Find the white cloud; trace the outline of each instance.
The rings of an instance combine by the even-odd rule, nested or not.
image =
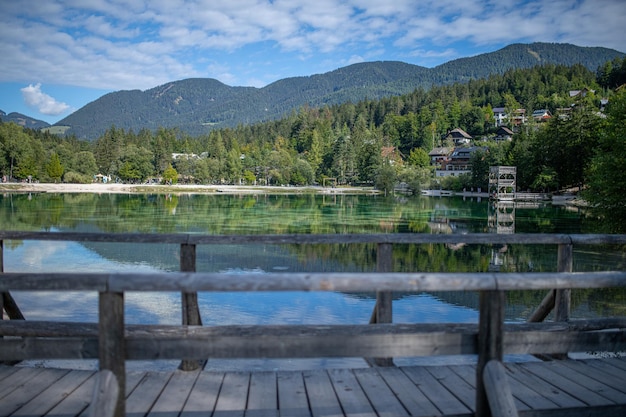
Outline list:
[[[603,46],[624,50],[626,34],[622,28],[626,13],[623,0],[498,0],[396,0],[387,2],[378,0],[234,0],[223,2],[208,0],[25,0],[18,2],[0,0],[0,37],[3,41],[3,58],[0,64],[0,81],[25,82],[36,80],[49,84],[62,84],[104,89],[146,89],[173,80],[191,77],[221,76],[224,83],[243,85],[246,81],[266,79],[259,71],[275,74],[279,78],[290,75],[283,71],[295,67],[328,70],[320,63],[332,61],[334,70],[340,62],[354,62],[354,57],[394,60],[427,55],[436,63],[468,54],[458,43],[473,47],[501,47],[508,43],[533,41],[568,42],[584,46]],[[206,62],[214,62],[227,67],[229,71],[208,70]],[[263,52],[253,56],[252,49]]]
[[[28,106],[36,109],[42,114],[54,116],[60,115],[70,109],[70,106],[65,103],[57,101],[57,100],[41,91],[41,84],[39,83],[35,85],[31,84],[28,86],[21,89],[22,95],[25,102]]]

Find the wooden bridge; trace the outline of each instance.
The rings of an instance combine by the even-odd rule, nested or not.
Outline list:
[[[185,234],[163,235],[0,232],[0,243],[9,240],[43,240],[95,242],[179,243],[181,272],[159,273],[46,273],[4,272],[0,275],[1,308],[10,320],[0,320],[0,360],[7,364],[0,366],[0,416],[219,416],[343,416],[498,415],[515,416],[626,416],[626,359],[551,360],[543,362],[503,363],[503,353],[529,354],[560,358],[569,352],[602,351],[617,352],[626,350],[626,319],[569,320],[570,289],[626,287],[625,271],[572,272],[574,245],[626,244],[625,235],[423,235],[419,234],[223,236]],[[337,325],[202,326],[196,293],[206,291],[330,291],[377,292],[377,301],[369,324]],[[228,244],[345,244],[370,243],[378,244],[377,273],[272,273],[253,275],[195,272],[197,246]],[[434,244],[517,244],[558,245],[557,272],[551,273],[403,273],[393,272],[393,244]],[[399,324],[392,321],[392,291],[478,291],[480,296],[478,324]],[[25,320],[11,295],[12,291],[98,291],[99,323],[48,322]],[[304,371],[250,372],[218,372],[201,370],[202,361],[208,358],[305,358],[310,357],[367,357],[371,368]],[[180,291],[184,303],[181,326],[127,325],[124,321],[124,294],[129,291]],[[547,290],[547,295],[526,323],[504,324],[505,292],[512,290]],[[394,367],[392,358],[467,353],[478,357],[476,365],[416,367]],[[99,358],[99,371],[62,370],[22,367],[8,364],[26,359],[84,359]],[[182,359],[180,370],[173,372],[127,372],[125,362],[138,359]],[[553,308],[555,321],[543,322]]]

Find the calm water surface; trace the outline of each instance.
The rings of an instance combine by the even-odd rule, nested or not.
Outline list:
[[[596,225],[583,211],[564,207],[542,206],[494,207],[487,201],[452,198],[392,198],[344,195],[196,195],[192,196],[87,194],[6,194],[0,197],[0,222],[3,230],[56,231],[236,234],[338,233],[593,233]],[[289,292],[285,293],[203,293],[199,296],[202,319],[206,325],[246,324],[337,324],[368,323],[375,301],[371,294],[317,293]],[[153,271],[174,271],[178,269],[178,245],[138,245],[60,242],[27,242],[5,241],[5,271]],[[261,275],[268,271],[375,271],[375,245],[355,245],[346,249],[329,246],[266,245],[261,247],[225,245],[198,247],[198,271],[224,271]],[[398,244],[394,249],[394,271],[483,271],[495,268],[505,271],[553,271],[556,267],[556,248],[469,246],[454,248],[438,245],[407,246]],[[477,296],[473,293],[395,294],[394,322],[477,322]],[[28,320],[60,319],[70,321],[97,321],[97,295],[78,293],[23,293],[14,295]],[[180,323],[180,295],[171,293],[131,293],[126,298],[126,322],[173,324]],[[573,317],[595,317],[602,314],[624,314],[624,293],[587,291],[574,294]],[[334,360],[258,361],[211,361],[210,366],[221,369],[248,367],[261,369],[333,366],[365,366],[359,358]],[[576,248],[574,270],[623,269],[625,256],[618,248]],[[509,294],[507,316],[510,321],[523,321],[544,296],[540,293]],[[158,367],[174,367],[174,362],[160,362]]]

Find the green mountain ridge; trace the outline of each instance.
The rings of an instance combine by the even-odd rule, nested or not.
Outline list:
[[[0,120],[5,123],[9,123],[12,122],[16,124],[27,128],[38,129],[47,127],[51,126],[47,122],[33,118],[29,116],[14,112],[7,114],[4,111],[0,110]]]
[[[570,66],[580,64],[594,71],[606,62],[626,54],[612,49],[596,47],[581,47],[569,44],[534,43],[530,44],[513,44],[494,52],[454,60],[432,68],[428,68],[396,61],[380,61],[355,64],[322,74],[282,79],[262,88],[248,87],[231,87],[213,79],[199,78],[171,82],[144,91],[128,90],[109,93],[79,109],[54,125],[71,127],[66,133],[81,139],[93,140],[111,126],[138,131],[142,129],[156,130],[160,127],[179,128],[182,132],[195,136],[208,133],[210,129],[262,122],[278,119],[303,106],[317,107],[406,94],[416,89],[467,81],[504,73],[508,70],[550,64]]]

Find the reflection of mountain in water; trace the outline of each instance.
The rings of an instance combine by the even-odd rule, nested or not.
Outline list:
[[[349,261],[338,261],[335,256],[327,257],[299,256],[299,252],[294,245],[197,245],[197,271],[206,272],[215,272],[231,270],[276,272],[287,271],[295,272],[354,271],[361,271],[365,269]],[[114,262],[130,264],[146,264],[165,271],[178,271],[180,267],[179,262],[179,244],[154,244],[83,242],[83,246]],[[90,224],[81,224],[72,230],[78,233],[102,232],[99,228]]]

